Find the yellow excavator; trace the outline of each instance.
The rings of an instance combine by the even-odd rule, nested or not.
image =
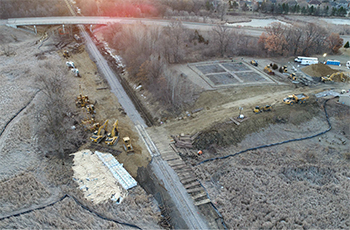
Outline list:
[[[329,82],[333,82],[335,77],[336,79],[337,77],[336,81],[344,82],[345,80],[344,76],[344,72],[338,72],[334,73],[332,75],[328,75],[324,77],[321,77],[321,81],[324,83]]]
[[[95,143],[99,143],[106,137],[108,121],[110,120],[106,120],[104,124],[102,126],[101,125],[97,131],[96,130],[91,138],[90,136],[90,140]],[[103,135],[102,133],[102,129],[104,129]]]
[[[86,104],[86,109],[88,114],[93,114],[91,115],[96,114],[95,108],[93,104],[88,104],[87,106]]]
[[[118,124],[118,120],[116,120],[113,126],[112,132],[107,134],[107,136],[105,140],[105,143],[108,145],[114,145],[118,142],[119,138]]]
[[[76,106],[79,107],[85,107],[90,104],[91,104],[87,95],[83,95],[81,87],[81,85],[79,85],[80,93],[78,97],[76,99]]]

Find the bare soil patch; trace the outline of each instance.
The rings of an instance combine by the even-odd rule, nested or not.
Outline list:
[[[320,63],[316,64],[315,64],[302,68],[301,70],[305,73],[313,77],[321,77],[333,74],[334,73],[339,71],[334,69],[333,69],[327,65]]]

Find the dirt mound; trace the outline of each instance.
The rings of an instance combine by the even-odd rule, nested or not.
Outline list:
[[[320,64],[315,64],[302,68],[301,70],[305,73],[313,77],[320,77],[333,74],[334,73],[339,71],[333,69],[325,64],[319,63]]]

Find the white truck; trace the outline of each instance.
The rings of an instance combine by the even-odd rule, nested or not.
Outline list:
[[[295,57],[294,61],[300,63],[302,65],[306,65],[317,64],[319,63],[318,58],[312,57],[302,57],[300,56],[296,58]]]

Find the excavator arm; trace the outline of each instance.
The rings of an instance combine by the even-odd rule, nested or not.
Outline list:
[[[103,125],[99,127],[98,131],[94,133],[94,134],[91,138],[90,136],[90,140],[96,143],[102,142],[100,141],[105,137],[107,132],[107,127],[109,119],[108,121],[107,119]],[[105,130],[104,135],[101,135],[102,128],[103,129]]]
[[[117,142],[119,138],[118,125],[118,120],[116,120],[113,126],[112,132],[107,135],[105,142],[108,145],[115,145]]]

